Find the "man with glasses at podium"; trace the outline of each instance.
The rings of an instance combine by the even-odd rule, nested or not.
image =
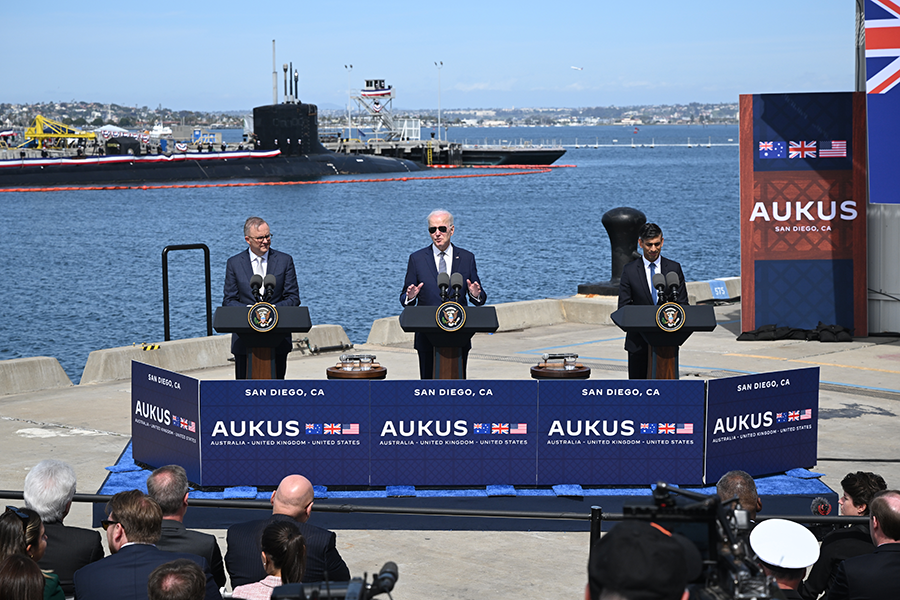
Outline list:
[[[404,285],[400,295],[400,302],[404,307],[413,305],[438,306],[443,303],[437,281],[439,273],[453,274],[460,273],[465,283],[466,293],[460,295],[460,304],[465,305],[469,303],[478,306],[485,304],[487,297],[479,279],[474,255],[468,251],[452,245],[451,240],[455,230],[453,215],[446,210],[438,209],[429,214],[427,220],[428,230],[433,243],[429,246],[410,254]],[[424,334],[416,333],[414,346],[418,353],[421,379],[432,379],[434,366],[433,347]],[[463,377],[471,343],[462,349]]]
[[[250,285],[251,279],[254,275],[274,275],[276,282],[269,303],[277,307],[284,306],[299,306],[300,302],[298,284],[293,260],[290,255],[270,248],[272,237],[269,226],[264,220],[258,217],[251,217],[246,220],[243,230],[248,249],[228,259],[225,276],[223,306],[251,306],[257,302]],[[237,334],[232,334],[232,352],[235,358],[235,379],[247,379],[247,359],[248,349]],[[291,335],[287,334],[274,350],[276,367],[276,379],[285,379],[287,355],[292,349]]]

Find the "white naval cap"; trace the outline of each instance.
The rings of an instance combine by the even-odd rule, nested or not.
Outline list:
[[[819,556],[819,544],[814,535],[805,527],[792,521],[781,519],[768,519],[756,525],[750,535],[750,545],[760,560],[774,566],[791,569],[808,567],[816,562]]]

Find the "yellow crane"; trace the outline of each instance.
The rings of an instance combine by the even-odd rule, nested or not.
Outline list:
[[[66,146],[65,140],[72,138],[78,138],[95,139],[95,133],[82,131],[45,117],[41,115],[36,115],[31,125],[25,132],[25,142],[22,146],[30,146],[32,141],[34,146],[43,147],[61,148]],[[47,140],[46,144],[43,142]]]

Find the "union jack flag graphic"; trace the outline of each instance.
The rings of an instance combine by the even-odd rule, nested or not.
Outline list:
[[[790,141],[789,146],[789,158],[816,158],[817,149],[816,147],[817,141],[798,141],[800,142]]]
[[[341,424],[324,424],[324,434],[334,434],[341,435]]]
[[[788,416],[788,421],[796,421],[800,420],[800,411],[789,411]]]
[[[491,434],[509,434],[509,423],[492,423]]]
[[[658,432],[661,434],[675,434],[676,428],[674,423],[658,423]]]
[[[884,94],[894,88],[900,80],[900,2],[889,0],[867,0],[865,7],[865,47],[867,86],[867,94]]]

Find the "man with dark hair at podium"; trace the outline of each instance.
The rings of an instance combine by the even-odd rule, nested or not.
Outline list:
[[[455,230],[453,215],[445,210],[439,209],[431,212],[427,218],[428,231],[432,240],[432,244],[410,255],[404,285],[400,295],[400,302],[404,307],[413,305],[438,306],[443,303],[437,281],[438,274],[443,272],[449,274],[460,273],[465,281],[466,293],[462,294],[459,300],[460,305],[466,305],[470,302],[477,306],[484,305],[487,297],[479,279],[474,255],[468,251],[452,245],[451,240]],[[418,353],[421,379],[433,379],[433,347],[424,334],[416,333],[414,346]],[[462,350],[463,377],[465,377],[467,357],[471,345],[470,341]]]
[[[676,295],[676,302],[683,305],[688,305],[688,299],[683,272],[680,264],[661,256],[664,238],[660,227],[654,223],[646,223],[639,232],[638,244],[642,251],[642,257],[627,264],[623,269],[619,285],[618,308],[628,305],[656,305],[658,298],[657,291],[652,284],[653,275],[660,273],[664,276],[671,272],[677,274],[680,283]],[[650,347],[638,332],[626,333],[625,348],[628,353],[628,367],[629,379],[647,379]]]
[[[296,306],[300,304],[298,283],[292,256],[270,248],[272,236],[268,223],[258,217],[251,217],[246,220],[243,230],[248,249],[228,259],[225,276],[223,306],[251,306],[257,302],[250,287],[251,278],[255,275],[274,275],[276,282],[272,295],[268,302],[275,306]],[[247,379],[247,357],[249,350],[237,334],[232,334],[232,352],[235,357],[235,379]],[[277,379],[284,379],[286,373],[287,355],[292,349],[291,335],[287,334],[273,350]]]

